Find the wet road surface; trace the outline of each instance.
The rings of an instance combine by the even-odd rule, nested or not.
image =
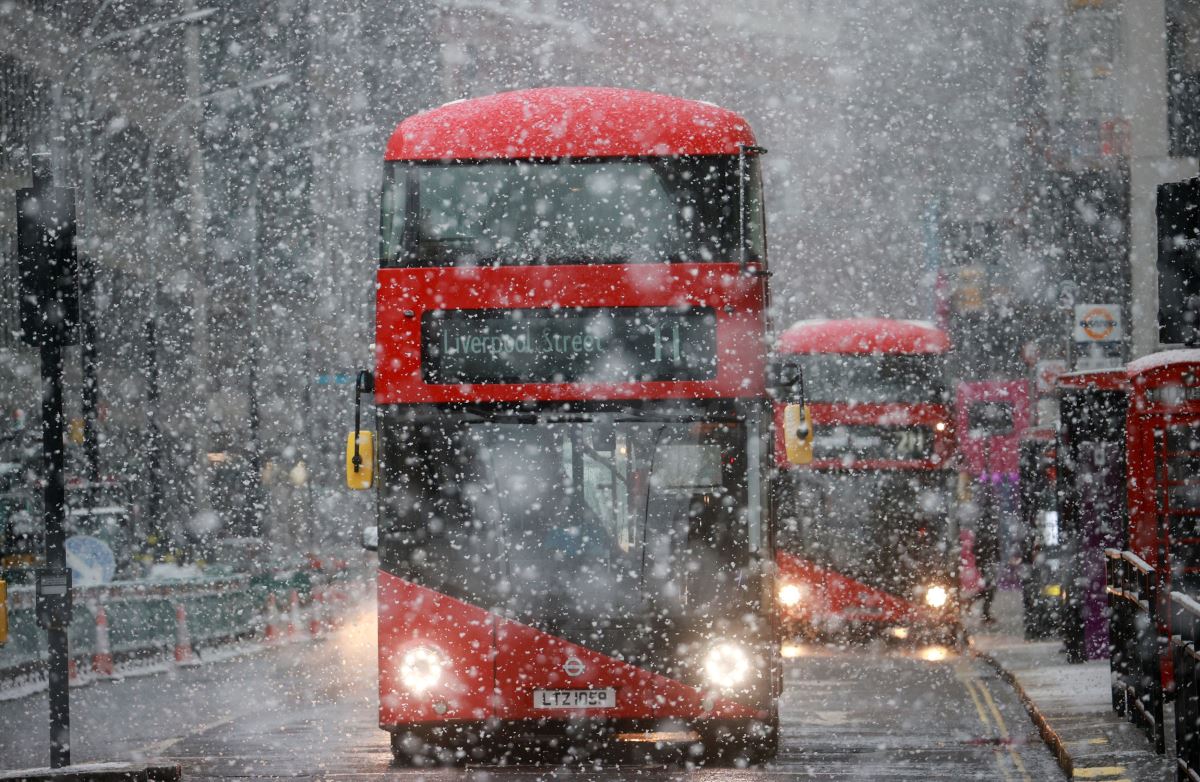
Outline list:
[[[767,767],[689,769],[669,754],[651,762],[631,762],[628,756],[611,756],[599,767],[524,766],[433,769],[393,768],[387,736],[376,727],[373,611],[367,610],[323,642],[291,645],[190,668],[72,689],[73,759],[77,762],[154,757],[181,762],[187,780],[343,779],[450,780],[666,780],[816,779],[821,780],[1064,780],[1012,689],[982,663],[938,647],[839,646],[785,646],[787,684],[781,707],[782,737],[779,758]],[[46,693],[0,702],[0,770],[46,765]]]

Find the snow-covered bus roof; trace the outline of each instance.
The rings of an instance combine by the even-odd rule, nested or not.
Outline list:
[[[405,119],[395,130],[387,146],[386,160],[451,160],[526,159],[576,157],[642,157],[680,155],[737,155],[741,146],[754,146],[755,139],[748,122],[736,113],[712,104],[637,90],[594,87],[550,87],[509,92],[473,99],[456,101]]]
[[[950,351],[950,341],[945,332],[924,321],[877,318],[851,318],[847,319],[814,319],[798,321],[782,333],[778,340],[778,351],[785,354],[803,353],[870,354],[874,353],[905,354],[941,354]]]

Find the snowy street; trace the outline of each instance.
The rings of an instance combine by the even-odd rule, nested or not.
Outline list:
[[[782,702],[782,745],[778,761],[764,768],[686,770],[668,755],[653,763],[631,761],[623,755],[604,757],[601,768],[565,769],[553,764],[457,769],[403,769],[393,767],[386,734],[377,728],[373,614],[369,608],[324,642],[277,647],[230,660],[77,688],[72,691],[74,756],[80,761],[146,756],[180,762],[187,780],[270,779],[428,779],[567,778],[594,779],[767,778],[960,780],[964,779],[1043,780],[1063,777],[1012,690],[984,663],[937,647],[905,646],[786,646],[786,687]],[[0,703],[0,755],[9,769],[45,764],[46,699],[40,693]]]
[[[881,2],[545,0],[260,0],[0,0],[0,584],[0,782],[179,782],[183,780],[914,780],[1200,781],[1200,0],[908,0]]]

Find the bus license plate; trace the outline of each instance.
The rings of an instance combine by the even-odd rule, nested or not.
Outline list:
[[[617,704],[615,688],[603,689],[581,689],[533,690],[534,708],[543,709],[592,709],[615,708]]]

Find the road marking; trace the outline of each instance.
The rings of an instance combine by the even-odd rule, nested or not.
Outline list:
[[[234,721],[236,717],[230,716],[202,726],[187,734],[161,740],[145,746],[141,751],[143,755],[151,757],[162,755],[182,740],[191,736],[200,735],[221,727]]]
[[[1073,778],[1078,779],[1099,779],[1111,777],[1118,777],[1127,770],[1121,766],[1111,766],[1109,767],[1074,768],[1073,773]],[[1112,782],[1129,782],[1126,780],[1112,780]]]
[[[963,684],[975,706],[979,719],[984,726],[990,728],[991,726],[981,701],[976,693],[974,688],[966,677],[960,674],[958,677]]]
[[[992,726],[984,709],[982,702],[977,694],[964,666],[960,663],[956,668],[956,676],[967,691],[977,711],[981,723],[987,732],[991,732]],[[993,746],[992,751],[994,760],[1005,782],[1010,782],[1012,778],[1005,764],[1001,762],[1000,750],[998,746]]]
[[[983,694],[988,706],[1000,729],[1002,737],[1006,739],[1010,739],[1010,734],[1001,714],[994,701],[986,682],[981,679],[974,682]],[[1025,779],[1029,780],[1027,772],[1019,755],[1010,743],[1008,749],[1015,766]]]
[[[971,698],[981,722],[989,730],[994,728],[1001,738],[993,750],[996,762],[1006,780],[1012,779],[1007,766],[1001,760],[1000,745],[1007,750],[1013,766],[1018,772],[1023,782],[1032,782],[1020,756],[1013,744],[1006,724],[987,686],[963,660],[956,668],[956,676],[961,681]],[[983,706],[985,700],[991,715],[991,720]]]

